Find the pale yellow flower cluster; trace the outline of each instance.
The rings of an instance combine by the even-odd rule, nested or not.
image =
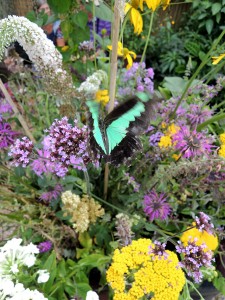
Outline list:
[[[67,191],[63,193],[62,192],[61,199],[62,199],[64,215],[66,216],[70,216],[71,218],[70,220],[73,224],[73,226],[76,232],[80,232],[81,233],[87,230],[89,226],[91,223],[95,223],[98,217],[100,217],[104,214],[104,210],[94,199],[89,197],[88,195],[84,195],[81,197],[75,194],[74,195],[71,191]]]
[[[225,133],[221,134],[220,134],[219,138],[220,137],[221,144],[220,148],[218,152],[219,156],[224,157],[225,159]]]
[[[137,300],[152,293],[154,294],[151,300],[177,300],[182,289],[185,283],[185,277],[184,273],[178,265],[179,261],[177,255],[173,252],[166,250],[168,256],[167,258],[148,253],[150,244],[154,249],[154,245],[150,239],[138,239],[140,240],[133,241],[132,244],[122,248],[121,250],[117,249],[114,251],[113,262],[107,272],[106,277],[107,281],[111,286],[114,291],[114,300]]]

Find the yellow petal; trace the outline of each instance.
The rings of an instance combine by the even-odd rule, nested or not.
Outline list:
[[[126,67],[128,69],[132,67],[133,63],[132,57],[128,54],[127,53],[126,58],[128,63]]]
[[[125,6],[124,11],[126,15],[131,8],[132,10],[132,5],[130,3],[126,3]]]
[[[134,59],[136,59],[136,53],[132,51],[129,51],[129,54],[133,56]]]
[[[140,13],[137,9],[132,8],[130,13],[131,21],[134,26],[134,33],[137,33],[138,35],[142,32],[143,28],[143,21],[142,17]]]
[[[214,65],[218,64],[225,56],[225,52],[224,54],[222,54],[218,57],[212,57],[213,62],[211,63]]]

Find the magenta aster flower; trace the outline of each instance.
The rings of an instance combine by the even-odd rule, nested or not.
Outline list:
[[[189,158],[197,156],[201,156],[206,155],[210,153],[213,146],[212,144],[213,142],[212,138],[208,137],[206,137],[203,133],[199,132],[195,131],[197,130],[190,131],[189,127],[183,125],[177,133],[173,135],[172,139],[176,149],[179,150],[184,158]]]
[[[36,246],[38,247],[40,253],[42,253],[50,251],[52,248],[52,242],[50,241],[44,241],[46,242],[42,242]]]
[[[14,144],[10,146],[10,151],[7,155],[12,156],[13,160],[11,163],[13,165],[17,167],[17,166],[22,165],[22,167],[26,167],[29,163],[30,162],[30,158],[33,148],[33,144],[27,137],[23,137],[21,140],[17,139]]]
[[[0,148],[6,148],[10,146],[10,145],[14,143],[14,141],[15,137],[19,135],[21,133],[16,132],[11,130],[11,127],[9,123],[4,123],[3,120],[0,120]]]
[[[164,193],[159,194],[154,190],[153,190],[148,193],[148,194],[144,196],[144,203],[143,201],[144,210],[145,214],[149,217],[150,221],[152,221],[156,219],[164,220],[167,218],[171,211],[171,209],[170,205],[166,202],[168,200],[167,199]]]

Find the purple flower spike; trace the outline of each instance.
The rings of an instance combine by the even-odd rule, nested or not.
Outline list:
[[[49,251],[52,249],[52,242],[50,241],[44,241],[46,242],[42,242],[37,246],[38,248],[40,253],[48,252]]]
[[[47,203],[51,202],[52,200],[56,200],[57,198],[61,193],[63,189],[61,184],[56,184],[55,187],[50,187],[48,191],[41,194],[40,199],[41,200]]]
[[[171,207],[170,206],[166,201],[167,199],[164,193],[158,194],[157,193],[155,190],[153,190],[148,193],[148,194],[144,196],[144,201],[143,203],[144,207],[144,211],[147,216],[148,216],[150,221],[152,221],[156,219],[164,220],[167,218],[171,211]]]

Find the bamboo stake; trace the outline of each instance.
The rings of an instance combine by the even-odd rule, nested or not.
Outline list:
[[[110,76],[109,97],[110,99],[109,104],[108,113],[112,111],[114,107],[115,98],[116,90],[117,69],[118,60],[117,59],[118,39],[119,39],[120,18],[119,10],[118,8],[118,4],[120,0],[115,0],[114,9],[114,16],[112,36],[112,50],[111,57],[110,72]],[[107,162],[105,166],[104,181],[104,199],[108,198],[107,197],[108,190],[109,170],[109,165]]]
[[[0,80],[0,88],[2,91],[5,97],[5,98],[12,108],[15,114],[22,126],[25,132],[25,133],[34,144],[36,142],[31,132],[30,131],[26,122],[22,115],[20,113],[12,99],[5,87],[1,79]]]

